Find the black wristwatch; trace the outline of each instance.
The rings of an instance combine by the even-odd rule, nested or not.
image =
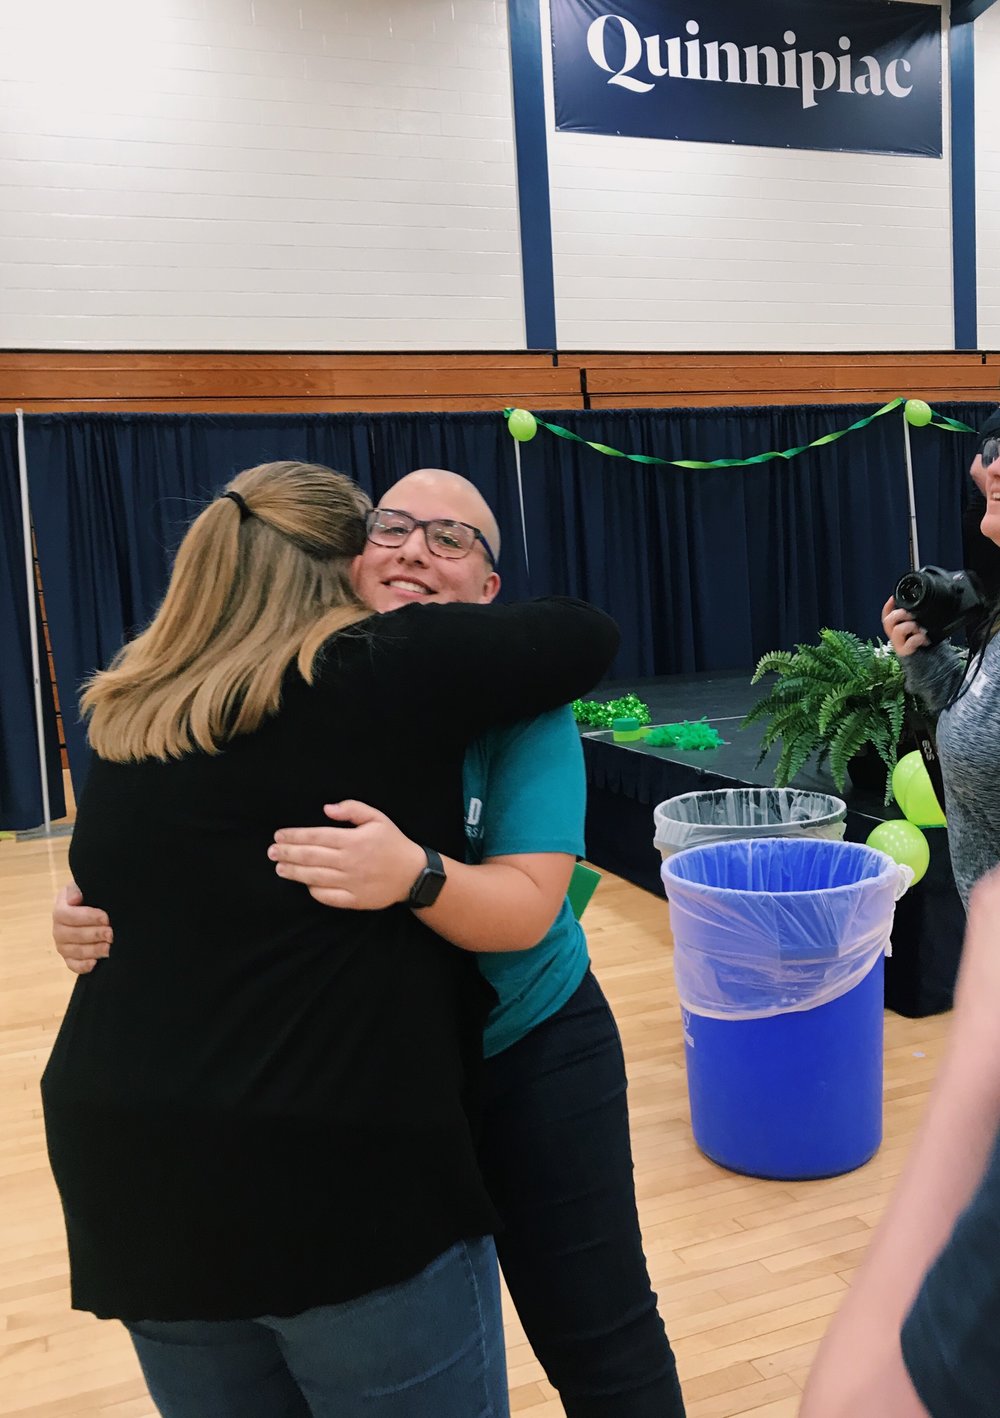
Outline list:
[[[434,904],[446,880],[446,874],[440,854],[432,848],[425,846],[426,864],[416,879],[411,889],[406,903],[409,907],[419,909],[428,907]]]

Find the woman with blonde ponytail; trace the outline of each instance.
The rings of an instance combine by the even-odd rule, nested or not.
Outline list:
[[[618,644],[614,624],[590,606],[558,600],[516,606],[424,604],[373,617],[354,591],[353,566],[364,544],[364,496],[347,478],[320,466],[283,461],[243,471],[197,518],[181,545],[164,602],[148,628],[88,683],[83,699],[95,760],[80,801],[70,863],[85,899],[101,903],[115,922],[115,954],[79,977],[42,1083],[49,1153],[66,1214],[74,1306],[126,1323],[163,1418],[487,1418],[508,1413],[491,1208],[475,1159],[475,1098],[483,1019],[491,1001],[472,956],[447,945],[418,919],[436,877],[431,853],[407,900],[380,912],[331,911],[273,872],[266,854],[276,825],[323,820],[322,801],[360,799],[391,815],[413,839],[462,855],[461,769],[465,745],[490,726],[539,713],[586,691],[602,676]]]

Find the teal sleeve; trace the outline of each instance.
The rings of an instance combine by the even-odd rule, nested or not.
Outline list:
[[[482,857],[552,852],[583,856],[586,794],[582,747],[571,709],[567,706],[491,734],[479,743],[489,751],[489,790],[483,803]]]
[[[559,852],[575,857],[584,854],[585,781],[581,741],[570,709],[566,707],[504,729],[496,729],[475,741],[465,755],[464,776],[468,860],[475,862],[491,857]],[[529,950],[477,955],[478,968],[499,996],[484,1033],[484,1055],[491,1058],[510,1047],[558,1012],[578,989],[589,964],[585,938],[567,899],[543,940]]]

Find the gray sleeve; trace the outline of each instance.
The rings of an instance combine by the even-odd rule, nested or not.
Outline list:
[[[1000,1148],[995,1148],[980,1186],[925,1280],[902,1329],[901,1342],[904,1361],[917,1394],[932,1418],[996,1418],[1000,1388]]]
[[[920,648],[913,655],[904,657],[901,661],[907,690],[918,697],[932,713],[937,714],[943,709],[958,686],[964,669],[964,659],[948,641],[934,646]]]

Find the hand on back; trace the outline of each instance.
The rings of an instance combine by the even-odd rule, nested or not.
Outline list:
[[[104,911],[84,905],[82,895],[73,881],[58,893],[54,903],[52,921],[52,934],[55,947],[68,969],[77,974],[90,973],[98,961],[108,955],[113,936],[108,916]]]
[[[320,904],[346,909],[381,909],[405,901],[427,859],[422,848],[413,842],[382,813],[364,803],[349,801],[324,807],[325,814],[335,822],[352,825],[333,827],[284,828],[275,833],[275,844],[267,851],[279,876],[303,884]]]

